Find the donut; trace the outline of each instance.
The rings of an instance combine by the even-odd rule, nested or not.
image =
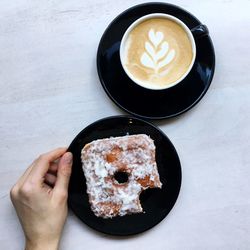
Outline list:
[[[114,137],[95,140],[85,145],[81,152],[82,167],[86,180],[87,192],[91,209],[97,217],[108,218],[130,214],[143,212],[139,197],[141,192],[149,188],[161,188],[162,184],[160,180],[155,157],[155,148],[154,141],[147,135],[141,133],[136,135],[129,135],[118,137]]]

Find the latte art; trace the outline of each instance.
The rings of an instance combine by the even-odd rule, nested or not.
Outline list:
[[[122,58],[123,66],[130,78],[140,85],[152,89],[162,89],[172,85],[173,84],[183,77],[184,77],[185,73],[189,71],[194,59],[193,46],[188,35],[186,30],[182,26],[182,25],[173,20],[166,18],[157,17],[144,20],[135,26],[128,34],[123,42]]]
[[[155,74],[164,75],[168,73],[166,70],[160,73],[160,69],[164,68],[167,65],[172,62],[175,56],[175,50],[173,49],[172,48],[169,52],[169,46],[168,42],[164,40],[164,35],[161,31],[155,32],[154,29],[150,29],[149,33],[148,31],[148,35],[149,41],[145,41],[145,51],[142,55],[140,60],[142,65],[149,68],[153,69]]]

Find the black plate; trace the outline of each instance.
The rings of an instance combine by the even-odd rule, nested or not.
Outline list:
[[[127,28],[137,19],[145,15],[153,13],[164,13],[172,15],[180,19],[191,29],[202,23],[191,14],[184,10],[174,5],[163,3],[147,3],[135,6],[125,11],[113,20],[104,33],[99,44],[97,55],[97,68],[100,80],[104,89],[110,98],[121,108],[129,113],[142,118],[151,119],[160,119],[173,117],[181,114],[193,107],[205,94],[209,87],[213,77],[215,65],[215,55],[212,42],[210,36],[204,36],[196,41],[197,54],[193,68],[187,77],[180,83],[175,86],[165,90],[149,90],[134,83],[126,74],[121,65],[119,54],[120,43],[123,35]]]
[[[139,119],[126,116],[115,116],[100,120],[90,125],[80,132],[70,145],[68,151],[73,152],[73,170],[69,186],[69,205],[72,210],[82,221],[95,230],[108,234],[122,236],[136,234],[142,232],[151,228],[163,220],[170,211],[174,205],[178,196],[181,184],[181,168],[179,159],[176,151],[173,145],[164,133],[151,124]],[[140,200],[145,213],[115,217],[111,219],[104,219],[96,217],[91,210],[86,191],[86,181],[82,169],[80,156],[81,150],[85,144],[91,142],[92,140],[110,137],[123,136],[127,134],[137,134],[144,133],[148,135],[154,140],[156,147],[156,160],[158,167],[160,178],[163,184],[162,189],[149,189],[141,193]]]

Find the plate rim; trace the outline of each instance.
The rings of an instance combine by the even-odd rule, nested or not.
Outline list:
[[[211,71],[211,74],[207,80],[208,84],[207,86],[201,94],[191,105],[179,112],[170,115],[158,116],[151,116],[138,114],[132,111],[131,111],[123,106],[117,101],[115,99],[111,94],[107,88],[104,80],[101,73],[100,59],[101,49],[101,45],[106,34],[109,29],[120,17],[128,12],[137,8],[140,7],[148,6],[153,4],[156,5],[168,6],[179,9],[185,12],[189,15],[200,24],[202,23],[198,18],[191,13],[185,9],[174,4],[161,2],[148,2],[146,3],[138,4],[130,7],[119,14],[111,21],[104,31],[99,42],[96,55],[96,63],[98,76],[102,86],[104,90],[110,99],[121,109],[129,114],[130,114],[139,118],[150,120],[162,120],[172,118],[180,115],[187,112],[200,102],[200,101],[205,95],[210,87],[211,84],[214,76],[215,70],[216,59],[214,46],[211,38],[209,34],[207,35],[207,39],[208,39],[211,45],[211,49],[213,56]],[[192,68],[190,72],[193,70]]]
[[[71,205],[70,199],[68,199],[68,205],[69,207],[77,218],[86,225],[93,230],[99,233],[102,233],[107,235],[118,236],[126,237],[127,236],[137,235],[142,233],[151,229],[163,221],[171,212],[175,206],[181,191],[182,183],[182,170],[180,158],[176,149],[174,145],[168,137],[160,128],[153,124],[143,119],[129,115],[112,115],[114,116],[109,116],[101,118],[88,125],[77,134],[68,147],[67,152],[72,152],[69,150],[75,142],[79,136],[92,126],[96,125],[96,124],[106,120],[117,119],[132,119],[146,124],[157,130],[170,144],[173,151],[178,164],[178,169],[179,183],[176,197],[173,200],[173,205],[166,215],[163,216],[160,220],[145,228],[145,229],[134,232],[124,234],[122,233],[110,233],[104,230],[98,228],[98,229],[94,227],[86,221],[84,221],[79,217],[75,211],[74,206]],[[69,195],[70,197],[70,193],[69,191]]]

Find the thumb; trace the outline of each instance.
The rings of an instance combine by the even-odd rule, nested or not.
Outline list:
[[[73,157],[71,152],[66,152],[61,158],[59,161],[58,165],[57,178],[54,188],[54,193],[57,195],[67,196],[68,190],[69,181],[71,174],[72,169],[72,165]]]

